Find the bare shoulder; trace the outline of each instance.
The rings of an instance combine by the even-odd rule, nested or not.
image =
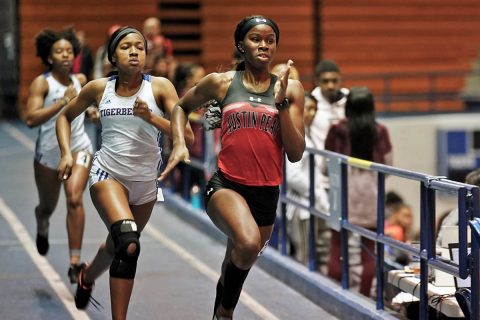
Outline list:
[[[49,85],[47,80],[44,74],[42,74],[34,78],[29,88],[29,96],[32,97],[45,97],[48,93],[49,89]]]
[[[106,87],[108,80],[108,78],[100,78],[88,82],[82,89],[80,93],[82,95],[90,97],[98,102],[101,98]]]
[[[236,71],[226,71],[228,72],[218,73],[210,73],[212,74],[208,75],[212,77],[212,81],[215,81],[222,85],[229,85],[231,82],[234,76]]]
[[[170,80],[164,77],[159,77],[151,76],[151,80],[152,88],[153,93],[156,98],[167,97],[177,97],[176,99],[178,99],[177,95],[176,90],[174,86]]]
[[[299,80],[292,79],[288,79],[287,94],[288,95],[299,96],[303,96],[304,94],[304,88],[302,84]]]
[[[31,84],[31,89],[39,90],[44,89],[44,90],[48,90],[48,83],[44,75],[42,74],[34,78],[34,79]]]
[[[150,76],[151,78],[152,85],[155,89],[155,87],[164,88],[169,88],[173,87],[173,86],[172,82],[168,79],[164,77]]]
[[[288,84],[289,88],[290,86],[296,90],[300,90],[299,89],[303,91],[303,87],[302,83],[298,80],[294,79],[288,79]]]
[[[203,87],[207,87],[218,93],[219,97],[223,95],[221,94],[227,90],[232,80],[235,73],[234,71],[227,71],[229,72],[219,73],[215,72],[209,74],[202,79],[199,84]]]
[[[103,91],[105,88],[108,81],[108,78],[100,78],[98,79],[92,80],[88,82],[85,86],[85,89],[92,90],[99,90]]]

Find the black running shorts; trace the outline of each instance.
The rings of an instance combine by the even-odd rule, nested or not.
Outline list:
[[[215,172],[205,188],[204,197],[205,208],[207,208],[210,197],[217,191],[221,189],[231,189],[237,192],[245,199],[258,226],[268,226],[273,224],[275,220],[277,207],[279,196],[279,186],[248,186],[228,180],[219,170]]]

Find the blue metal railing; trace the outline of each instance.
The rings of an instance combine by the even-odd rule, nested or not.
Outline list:
[[[281,196],[281,217],[285,217],[286,204],[291,204],[309,210],[313,216],[326,219],[326,214],[315,209],[315,201],[313,193],[315,183],[314,162],[314,156],[323,156],[329,161],[338,162],[340,169],[340,190],[341,216],[340,224],[342,265],[342,287],[347,290],[349,285],[348,273],[348,231],[353,232],[376,242],[377,294],[376,307],[380,310],[384,308],[383,298],[384,286],[383,278],[384,262],[384,246],[387,245],[420,258],[420,319],[428,319],[428,267],[432,267],[464,279],[468,276],[472,276],[471,294],[472,308],[471,319],[480,319],[479,310],[479,269],[480,265],[479,254],[480,231],[479,188],[475,186],[449,180],[441,176],[433,176],[358,159],[327,151],[308,148],[310,160],[310,202],[308,207],[288,198],[285,191],[288,181],[284,181]],[[385,175],[391,175],[420,182],[421,199],[420,248],[407,243],[400,242],[384,235],[385,209]],[[353,224],[348,221],[348,190],[347,171],[350,166],[378,172],[377,221],[377,228],[375,232]],[[459,264],[455,265],[448,260],[436,256],[435,245],[435,191],[442,191],[456,194],[458,201],[459,227]],[[315,243],[314,229],[311,225],[309,239],[309,270],[316,270]],[[475,240],[472,244],[472,255],[467,254],[467,226],[469,222]],[[286,255],[286,230],[282,227],[282,253]],[[315,219],[310,219],[312,225]],[[282,225],[286,224],[284,219]],[[478,231],[473,227],[477,226]]]

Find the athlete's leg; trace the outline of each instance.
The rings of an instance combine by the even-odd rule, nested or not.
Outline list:
[[[34,168],[35,180],[39,197],[39,203],[35,209],[35,215],[37,223],[37,249],[41,255],[45,255],[47,252],[49,247],[48,242],[48,237],[49,219],[56,207],[59,196],[61,184],[57,177],[57,172],[43,165],[36,161],[34,161]]]
[[[110,234],[109,234],[105,242],[101,244],[101,245],[96,255],[92,261],[91,260],[91,265],[95,266],[95,268],[89,268],[86,271],[85,269],[84,278],[87,283],[91,283],[107,270],[110,266],[113,260],[115,252],[114,244]],[[150,214],[146,214],[136,213],[138,211],[137,206],[131,206],[135,221],[140,231],[142,231],[148,221]],[[147,205],[143,205],[139,207],[142,207]]]
[[[258,254],[262,247],[260,231],[254,219],[247,203],[241,195],[230,189],[221,189],[213,194],[208,203],[207,213],[212,221],[233,243],[233,247],[231,251],[231,259],[240,269],[249,269],[254,263]]]
[[[218,281],[216,288],[216,295],[214,307],[214,312],[217,310],[223,297],[225,272],[228,265],[230,261],[231,253],[233,246],[233,242],[229,239],[228,239],[226,251],[224,259],[222,263],[221,275]],[[264,249],[267,246],[273,229],[273,225],[271,226],[259,227],[260,232],[263,245]],[[231,306],[231,310],[232,314],[236,306],[240,297],[241,291],[241,286],[232,300]],[[228,311],[221,307],[221,310],[218,311],[220,315],[222,310],[224,314],[230,314]]]
[[[259,228],[250,211],[249,207],[244,198],[234,191],[229,189],[221,189],[213,194],[208,203],[208,214],[215,225],[226,234],[229,239],[224,262],[222,266],[223,292],[220,306],[217,311],[218,316],[228,317],[232,317],[234,307],[241,291],[242,286],[250,268],[255,262],[262,247],[270,237],[272,226]]]
[[[112,313],[113,319],[125,319],[132,290],[134,281],[133,279],[135,271],[127,276],[121,275],[124,265],[118,270],[113,268],[119,264],[123,264],[122,260],[115,262],[117,254],[122,254],[128,258],[129,254],[137,257],[140,249],[138,244],[133,241],[129,242],[123,235],[118,235],[115,230],[115,234],[110,234],[110,239],[107,239],[106,245],[101,248],[95,258],[86,270],[84,279],[87,283],[106,270],[110,261],[110,271],[115,273],[110,276],[110,286]],[[131,220],[135,221],[139,232],[144,228],[150,216],[155,200],[145,204],[137,206],[128,206],[128,192],[125,187],[115,180],[109,179],[97,183],[92,186],[91,191],[92,199],[103,220],[110,229],[119,222]],[[115,241],[121,244],[125,244],[124,252],[119,253],[114,246]],[[137,265],[135,260],[134,264],[133,269]]]
[[[121,233],[121,225],[123,221],[133,221],[134,218],[128,202],[128,190],[119,182],[113,179],[107,179],[96,183],[90,189],[91,196],[94,204],[102,219],[109,229],[111,237],[115,246],[114,257],[110,266],[110,279],[112,279],[112,268],[123,260],[117,257],[122,254],[127,257],[129,253],[135,254],[136,251],[140,249],[138,243],[134,243],[131,238],[127,239],[123,236],[128,233],[130,235],[135,233],[131,232]],[[125,319],[129,300],[133,286],[133,279],[128,279],[122,278],[110,283],[112,314],[112,318],[117,319]],[[87,267],[86,272],[87,276],[85,280],[89,280],[89,274],[94,274],[104,271],[105,266],[100,259],[94,259],[91,264]],[[120,281],[123,292],[120,298],[125,298],[120,301],[118,295],[114,292],[118,289]],[[136,226],[129,224],[133,229],[128,231],[133,231]],[[117,252],[117,244],[119,250],[123,250]],[[113,226],[116,225],[115,230]]]
[[[214,314],[215,314],[221,302],[223,296],[224,286],[224,275],[227,264],[230,260],[231,254],[231,252],[233,248],[233,244],[232,240],[228,238],[227,243],[226,250],[223,262],[222,262],[220,278],[218,280],[216,287],[216,293],[214,305]]]
[[[85,215],[83,203],[83,192],[87,183],[91,162],[91,156],[83,152],[72,155],[74,158],[74,165],[72,169],[72,173],[68,180],[66,180],[64,185],[67,205],[67,216],[66,220],[70,259],[70,264],[75,265],[80,262],[80,258],[85,220]],[[80,157],[83,159],[78,159]]]
[[[119,182],[113,179],[107,179],[95,183],[91,186],[90,191],[92,201],[96,208],[101,218],[110,231],[113,223],[124,220],[133,220],[133,216],[128,203],[128,190]],[[110,233],[106,243],[101,246],[96,256],[86,268],[80,274],[75,300],[77,308],[84,308],[87,306],[94,280],[105,271],[110,262],[110,266],[116,255],[113,236]]]
[[[112,315],[114,319],[125,319],[127,314],[129,302],[134,283],[134,279],[127,279],[110,276],[110,288]],[[139,231],[142,231],[149,219],[156,200],[154,200],[148,203],[131,207],[134,219],[138,227]],[[135,250],[129,247],[128,250]]]

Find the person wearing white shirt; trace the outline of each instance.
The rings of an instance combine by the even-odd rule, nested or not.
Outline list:
[[[345,109],[346,97],[349,91],[348,89],[342,87],[342,77],[338,66],[333,60],[324,60],[317,64],[315,72],[315,80],[317,87],[313,89],[312,94],[317,100],[317,113],[313,121],[311,132],[312,138],[319,149],[323,149],[328,130],[332,123],[336,123],[345,117]]]
[[[310,215],[310,211],[289,204],[287,207],[287,230],[290,242],[293,249],[292,255],[294,255],[295,259],[305,264],[308,264],[308,229]],[[309,161],[309,152],[305,151],[301,160],[294,163],[286,161],[287,194],[288,197],[301,203],[307,205],[309,204],[309,197],[310,187],[309,172],[310,168]],[[305,133],[305,142],[307,147],[316,148],[315,144],[311,136],[311,129],[313,120],[317,111],[317,100],[309,93],[305,93],[304,115]],[[327,194],[320,180],[315,179],[315,184],[314,190],[316,206],[323,212],[328,212],[329,206]]]
[[[317,99],[317,112],[313,120],[310,131],[312,140],[315,144],[315,148],[323,151],[327,134],[331,125],[336,123],[345,117],[345,109],[346,97],[349,91],[347,88],[342,88],[342,77],[340,69],[336,62],[329,60],[323,60],[316,65],[315,72],[315,80],[316,86],[311,93]],[[317,253],[320,267],[326,264],[329,248],[328,248],[330,233],[323,219],[317,219],[316,227],[317,229]],[[323,187],[328,190],[329,186],[328,177],[323,174],[323,157],[316,156],[315,159],[317,170],[316,180],[320,181]],[[322,209],[317,206],[317,209]]]

